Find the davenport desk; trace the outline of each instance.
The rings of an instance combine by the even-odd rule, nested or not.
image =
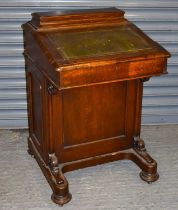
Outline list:
[[[170,55],[166,50],[152,40],[133,24],[124,18],[124,12],[114,8],[107,9],[72,11],[66,11],[51,13],[32,13],[32,20],[23,25],[26,68],[28,96],[29,130],[28,144],[29,148],[29,153],[35,157],[53,191],[52,200],[56,203],[62,205],[70,201],[71,197],[68,187],[68,182],[63,174],[69,171],[117,160],[126,159],[134,161],[141,169],[140,178],[149,183],[158,180],[157,165],[155,160],[150,157],[145,148],[144,142],[140,137],[142,98],[143,83],[153,76],[157,76],[166,73],[167,59]]]

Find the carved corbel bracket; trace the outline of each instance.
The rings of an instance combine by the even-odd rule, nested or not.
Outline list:
[[[149,81],[150,77],[143,77],[145,78],[140,78],[141,83],[142,82],[146,82]]]
[[[61,171],[58,164],[58,160],[55,154],[56,153],[50,153],[49,156],[49,166],[51,170],[52,173],[56,179],[56,180],[58,184],[63,184],[64,182],[64,181],[61,176]]]
[[[136,152],[140,155],[150,164],[154,162],[154,161],[151,157],[147,152],[146,147],[145,149],[145,144],[143,140],[144,139],[142,139],[139,137],[134,137],[134,141],[133,146]]]
[[[50,83],[48,83],[47,86],[48,93],[51,95],[53,95],[57,94],[58,89],[52,84]]]
[[[146,152],[145,144],[143,140],[138,137],[135,137],[134,140],[134,148],[140,152]]]

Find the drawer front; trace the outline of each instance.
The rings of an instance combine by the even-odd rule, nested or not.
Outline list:
[[[136,61],[132,62],[126,62],[109,65],[102,66],[98,65],[80,69],[77,68],[73,70],[64,70],[60,72],[60,84],[61,88],[66,88],[78,86],[108,82],[112,81],[127,80],[148,76],[159,75],[163,73],[166,73],[166,69],[167,59],[163,58],[160,58],[160,59]]]

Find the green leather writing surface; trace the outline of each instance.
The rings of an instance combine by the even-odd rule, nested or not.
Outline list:
[[[150,47],[147,41],[144,39],[129,26],[118,26],[120,27],[107,28],[89,29],[85,30],[68,31],[64,31],[49,33],[47,35],[49,39],[58,51],[63,55],[64,59],[76,59],[90,57],[96,57],[100,56],[118,54],[128,52],[134,52],[145,49],[149,49]]]

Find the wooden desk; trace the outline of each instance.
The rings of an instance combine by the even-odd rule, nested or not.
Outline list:
[[[141,169],[140,178],[149,183],[158,180],[157,166],[156,161],[150,157],[145,148],[144,142],[140,137],[142,98],[143,83],[151,77],[167,73],[166,69],[167,59],[170,55],[166,50],[152,40],[133,24],[124,18],[124,12],[113,8],[106,9],[58,12],[54,13],[32,13],[32,20],[23,25],[24,39],[28,94],[29,132],[29,153],[34,155],[53,191],[52,200],[56,203],[62,205],[70,201],[71,197],[68,188],[68,183],[63,173],[73,170],[122,159],[128,159],[134,161]]]

